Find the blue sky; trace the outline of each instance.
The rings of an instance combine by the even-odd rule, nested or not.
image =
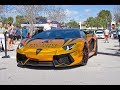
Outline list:
[[[69,16],[73,18],[77,21],[85,21],[87,18],[93,16],[91,17],[96,17],[98,13],[102,10],[109,10],[113,15],[113,12],[114,8],[118,5],[62,5],[64,6],[60,6],[62,7],[68,11],[70,13]]]
[[[67,16],[70,18],[68,20],[74,19],[75,20],[78,22],[80,21],[84,21],[87,20],[88,17],[96,17],[98,13],[102,10],[109,10],[113,15],[113,12],[114,8],[118,5],[56,5],[56,7],[60,7],[66,10],[67,14]],[[12,4],[8,10],[9,12],[10,10],[9,14],[6,14],[7,18],[9,16],[13,16],[15,19],[16,14],[14,8],[12,6]]]

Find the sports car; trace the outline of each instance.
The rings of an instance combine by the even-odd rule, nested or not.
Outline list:
[[[97,40],[95,36],[96,35],[88,34],[90,33],[84,34],[86,33],[82,30],[78,29],[74,29],[70,28],[72,29],[57,29],[44,31],[40,33],[39,33],[31,38],[22,40],[18,46],[16,52],[16,57],[17,65],[20,66],[28,65],[37,66],[45,66],[62,67],[73,66],[78,65],[82,65],[82,66],[86,65],[89,58],[90,57],[94,55],[97,55]]]

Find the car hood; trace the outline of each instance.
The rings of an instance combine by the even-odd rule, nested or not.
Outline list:
[[[29,39],[25,41],[24,42],[24,46],[28,48],[42,48],[40,49],[47,48],[57,48],[62,47],[67,45],[76,43],[78,41],[82,39],[78,38],[80,39],[36,39],[30,38],[32,39]]]

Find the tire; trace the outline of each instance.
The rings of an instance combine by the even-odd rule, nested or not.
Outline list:
[[[87,47],[85,46],[82,52],[83,52],[83,58],[80,64],[81,66],[85,66],[87,63],[89,57],[88,53],[89,55]]]
[[[18,67],[22,67],[22,65],[21,64],[17,64]]]
[[[95,56],[97,56],[98,50],[98,40],[96,40],[96,49],[94,55]]]
[[[17,66],[22,68],[26,67],[25,66],[19,63],[18,62]]]

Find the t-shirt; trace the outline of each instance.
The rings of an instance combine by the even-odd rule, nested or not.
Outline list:
[[[28,30],[27,28],[23,28],[22,31],[22,36],[25,37],[27,36]]]
[[[4,38],[4,36],[5,28],[1,28],[0,31],[0,39],[3,38]]]
[[[20,29],[18,27],[16,30],[16,36],[22,35],[21,34]]]
[[[109,35],[109,30],[107,28],[104,32],[105,35]]]
[[[44,29],[43,27],[44,32],[46,30],[50,30],[52,26],[51,24],[45,24]]]
[[[0,34],[3,34],[5,32],[5,28],[1,27],[3,28],[0,28]]]

